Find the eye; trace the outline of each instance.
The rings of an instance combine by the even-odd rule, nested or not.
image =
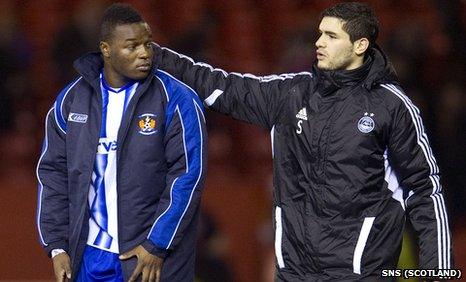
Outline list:
[[[126,48],[130,50],[134,50],[135,49],[135,45],[128,45]]]

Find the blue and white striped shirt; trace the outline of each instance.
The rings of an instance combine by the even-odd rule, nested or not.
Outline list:
[[[100,75],[102,102],[102,121],[99,141],[97,149],[91,183],[88,195],[88,200],[90,212],[89,225],[89,230],[87,244],[97,248],[115,253],[119,253],[118,239],[117,202],[117,181],[116,177],[117,165],[116,154],[117,146],[117,137],[122,118],[129,102],[134,94],[139,83],[137,82],[132,82],[120,88],[115,88],[109,87],[105,81],[103,74]]]

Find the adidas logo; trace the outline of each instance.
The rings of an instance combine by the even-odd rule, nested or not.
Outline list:
[[[307,115],[307,113],[306,108],[302,108],[296,115],[296,118],[303,120],[308,120]]]

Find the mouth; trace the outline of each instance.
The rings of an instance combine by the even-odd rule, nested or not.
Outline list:
[[[151,64],[150,63],[147,63],[139,65],[135,68],[138,70],[143,72],[147,72],[150,71],[151,68]]]
[[[320,51],[316,51],[316,56],[318,60],[322,60],[326,57],[324,53]]]

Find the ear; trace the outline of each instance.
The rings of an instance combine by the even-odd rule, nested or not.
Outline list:
[[[102,40],[99,44],[99,47],[102,54],[105,58],[109,58],[110,56],[110,46],[107,42],[103,41]]]
[[[354,51],[358,56],[362,55],[366,52],[369,47],[370,44],[368,39],[366,38],[362,38],[357,40],[353,43],[354,45]]]

